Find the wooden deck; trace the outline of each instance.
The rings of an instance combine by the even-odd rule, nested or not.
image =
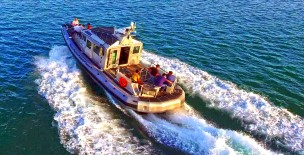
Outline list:
[[[169,93],[160,92],[156,97],[149,97],[139,96],[139,100],[141,101],[152,102],[161,102],[168,101],[170,100],[179,98],[182,94],[183,90],[179,87],[175,87],[171,94]],[[119,72],[123,73],[126,77],[130,78],[137,69],[140,70],[146,67],[139,64],[136,65],[120,66],[119,68]],[[117,68],[113,68],[106,71],[106,72],[110,73],[110,75],[114,78],[117,71]],[[143,82],[144,85],[154,85],[153,80],[149,79],[149,80]]]
[[[183,89],[182,91],[182,89],[175,88],[171,94],[167,93],[159,93],[155,98],[151,97],[153,98],[149,97],[139,97],[140,102],[141,101],[152,102],[163,102],[168,101],[170,100],[179,98],[182,94]]]

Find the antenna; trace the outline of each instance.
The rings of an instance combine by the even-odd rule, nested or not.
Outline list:
[[[136,24],[133,22],[132,21],[130,25],[132,26],[130,26],[131,30],[131,31],[135,31],[136,27]]]

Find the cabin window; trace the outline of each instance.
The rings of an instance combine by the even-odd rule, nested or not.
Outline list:
[[[82,38],[85,42],[86,40],[86,36],[82,34]]]
[[[98,56],[102,57],[103,55],[103,51],[101,47],[95,45],[93,50]]]
[[[92,44],[91,43],[88,39],[87,42],[86,46],[90,49],[91,49]]]
[[[101,48],[95,45],[93,51],[98,55],[99,55],[100,49]]]
[[[135,54],[139,53],[140,47],[141,46],[135,46],[133,49],[133,54]]]
[[[116,64],[116,62],[117,50],[114,50],[111,55],[111,64]]]

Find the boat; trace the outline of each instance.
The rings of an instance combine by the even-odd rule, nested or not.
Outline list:
[[[132,21],[130,26],[118,29],[114,27],[106,27],[100,26],[89,29],[82,27],[79,31],[79,27],[76,28],[69,23],[63,24],[61,29],[63,37],[71,53],[90,76],[99,86],[105,89],[126,107],[134,110],[140,113],[161,113],[179,108],[184,105],[185,97],[185,93],[181,87],[177,83],[177,78],[172,84],[172,86],[167,86],[165,90],[161,91],[162,88],[154,85],[153,79],[156,79],[151,74],[148,68],[156,64],[145,64],[141,62],[141,56],[143,49],[143,43],[140,41],[134,38],[134,34],[136,26]],[[136,70],[140,70],[140,76],[142,83],[140,84],[131,81],[131,76]],[[160,72],[166,73],[161,70]]]

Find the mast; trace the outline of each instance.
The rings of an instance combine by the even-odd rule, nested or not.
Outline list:
[[[127,45],[131,43],[132,41],[132,37],[131,33],[135,31],[136,27],[136,24],[133,22],[131,22],[130,25],[130,27],[125,29],[125,36],[124,34],[123,38],[120,43],[121,45],[124,44],[126,45],[127,43]]]

